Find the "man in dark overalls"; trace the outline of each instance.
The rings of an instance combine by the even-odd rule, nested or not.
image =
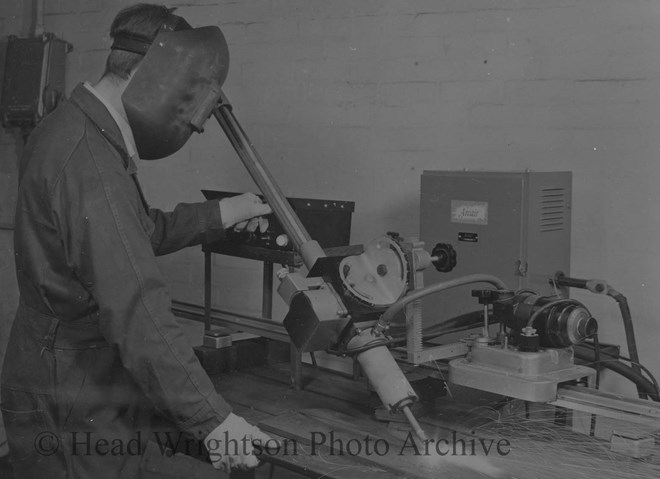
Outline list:
[[[199,364],[170,310],[170,296],[154,256],[222,238],[226,229],[271,212],[269,207],[252,194],[197,204],[181,204],[168,213],[148,207],[137,180],[134,158],[158,158],[176,151],[188,138],[177,141],[176,119],[162,112],[155,115],[161,124],[150,124],[149,110],[126,115],[133,106],[127,93],[140,97],[139,85],[131,84],[156,35],[165,31],[197,35],[190,25],[163,6],[139,4],[119,12],[110,29],[114,43],[99,83],[77,85],[70,97],[36,128],[29,140],[21,166],[15,229],[15,250],[20,303],[11,334],[2,376],[2,411],[8,434],[11,458],[17,478],[57,478],[218,477],[217,469],[238,469],[256,466],[257,460],[252,453],[251,440],[269,440],[267,436],[231,411]],[[177,430],[188,443],[202,445],[193,451],[209,454],[212,465],[181,454],[164,454],[157,441],[173,446],[179,438],[171,433]],[[162,98],[189,98],[195,94],[163,86]],[[190,105],[182,103],[161,111],[182,112]],[[189,77],[187,83],[197,85],[209,78]],[[195,75],[204,70],[189,67],[181,75]],[[168,438],[156,426],[166,422]],[[223,447],[231,441],[243,447]],[[186,58],[197,58],[193,50]]]

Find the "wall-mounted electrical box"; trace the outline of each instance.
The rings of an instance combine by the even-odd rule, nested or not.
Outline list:
[[[458,171],[424,171],[421,182],[420,238],[429,250],[437,243],[447,243],[456,250],[456,266],[449,273],[440,273],[431,267],[425,271],[424,284],[428,285],[473,273],[488,273],[499,277],[512,289],[530,288],[545,294],[553,294],[555,288],[547,282],[558,271],[570,274],[571,196],[572,177],[570,172],[480,172]],[[475,284],[430,296],[422,301],[424,324],[429,325],[480,309],[476,299],[471,296],[471,290],[492,286]]]
[[[40,120],[57,106],[65,91],[65,63],[66,55],[73,47],[67,42],[57,38],[52,34],[45,34],[38,37],[28,38],[8,37],[0,110],[4,128],[13,127],[31,128],[35,126]]]

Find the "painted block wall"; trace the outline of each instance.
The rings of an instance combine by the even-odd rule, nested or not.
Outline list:
[[[22,150],[23,141],[20,132],[0,128],[0,371],[2,367],[6,343],[14,313],[18,304],[18,290],[15,279],[15,271],[13,249],[12,217],[15,204],[17,183],[16,172],[18,159]],[[4,63],[8,35],[21,35],[29,30],[29,25],[25,23],[26,18],[25,9],[29,6],[21,1],[14,2],[0,2],[0,87],[4,76]],[[6,455],[8,451],[4,426],[0,416],[0,456]]]
[[[660,134],[660,2],[649,0],[417,0],[403,2],[391,0],[253,0],[249,2],[190,0],[170,3],[195,26],[218,24],[227,37],[232,57],[229,77],[224,87],[243,126],[287,195],[356,201],[352,241],[359,244],[391,230],[413,235],[419,231],[419,182],[424,169],[573,170],[572,272],[575,276],[604,278],[629,297],[638,335],[641,359],[652,371],[660,371],[656,344],[660,339],[655,300],[660,294],[660,208]],[[152,205],[169,209],[178,201],[199,201],[201,188],[254,191],[255,187],[218,127],[210,122],[204,135],[194,137],[182,151],[168,159],[140,164],[140,177]],[[131,1],[61,0],[46,3],[43,26],[74,44],[67,70],[69,85],[99,78],[109,45],[108,26],[115,13]],[[214,304],[256,314],[260,308],[260,263],[216,256],[214,260]],[[161,259],[175,298],[201,302],[203,275],[201,252],[196,248]],[[613,301],[578,293],[573,296],[586,302],[601,324],[601,341],[625,344],[621,323]],[[633,388],[612,378],[605,386],[632,395]],[[14,145],[0,143],[3,162],[13,161]],[[0,28],[12,23],[9,6],[0,10]],[[13,280],[2,272],[3,291]],[[276,316],[285,309],[278,302]]]

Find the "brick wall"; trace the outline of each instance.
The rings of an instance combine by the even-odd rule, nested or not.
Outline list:
[[[15,203],[17,157],[21,149],[22,141],[19,135],[12,131],[6,131],[0,128],[0,371],[2,367],[4,353],[13,315],[17,305],[18,297],[13,256],[12,213]],[[19,35],[26,31],[24,8],[22,1],[0,3],[0,31],[2,35],[0,39],[0,88],[2,84],[7,35]],[[0,416],[0,456],[6,455],[8,451],[3,423]]]
[[[660,3],[653,0],[431,0],[391,1],[254,0],[249,2],[191,0],[170,3],[194,25],[219,24],[228,38],[232,60],[225,91],[235,106],[235,113],[288,195],[355,200],[353,243],[364,242],[391,229],[412,235],[418,231],[419,178],[423,169],[572,170],[574,175],[572,272],[577,276],[605,278],[630,297],[642,359],[653,371],[660,371],[660,359],[655,352],[658,336],[653,298],[660,294],[660,257],[654,250],[660,239],[660,190],[655,186],[660,176],[660,60]],[[170,208],[177,200],[198,200],[200,188],[239,190],[255,188],[217,126],[211,125],[173,158],[140,165],[142,181],[153,204]],[[113,14],[130,2],[63,0],[48,3],[44,19],[45,30],[59,34],[75,45],[68,66],[69,84],[99,77],[108,44],[107,29]],[[256,313],[260,304],[260,264],[216,257],[215,303]],[[198,248],[162,260],[175,297],[201,302],[202,266]],[[623,330],[613,301],[576,294],[576,298],[586,301],[601,323],[602,340],[624,344]],[[12,157],[1,144],[4,159]],[[5,12],[0,21],[9,23]]]

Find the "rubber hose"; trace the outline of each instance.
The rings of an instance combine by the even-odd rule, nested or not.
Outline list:
[[[493,275],[481,274],[474,274],[461,277],[451,280],[435,284],[416,290],[400,299],[388,307],[379,320],[379,324],[384,325],[388,325],[399,312],[405,308],[408,304],[431,294],[433,294],[453,288],[469,284],[484,282],[485,283],[490,283],[498,289],[508,289],[503,281]]]
[[[654,386],[648,379],[644,377],[633,368],[618,360],[616,360],[599,362],[602,366],[613,371],[631,381],[654,401],[660,402],[660,397]],[[595,352],[582,350],[582,351],[575,350],[574,353],[575,357],[591,363],[595,362]]]
[[[624,330],[627,342],[628,354],[633,363],[640,363],[639,355],[638,353],[632,318],[627,299],[623,294],[617,292],[616,294],[612,294],[611,297],[616,301],[619,306],[623,322]],[[637,364],[632,364],[632,368],[636,371],[641,374],[641,370]],[[638,394],[641,398],[645,399],[643,392],[638,389]]]

